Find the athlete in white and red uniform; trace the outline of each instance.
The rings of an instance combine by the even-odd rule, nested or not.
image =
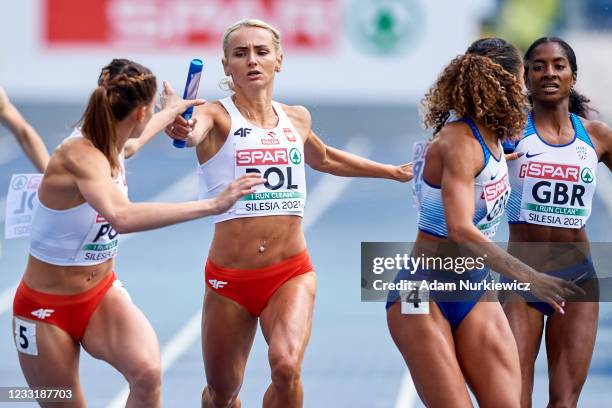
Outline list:
[[[154,115],[153,108],[156,90],[156,77],[142,65],[126,60],[114,60],[102,70],[99,85],[92,94],[84,114],[81,131],[65,140],[53,153],[40,184],[33,216],[30,254],[24,275],[15,295],[13,306],[15,343],[23,373],[30,387],[68,387],[69,406],[83,407],[87,405],[79,380],[78,370],[81,345],[90,355],[109,363],[124,375],[131,386],[127,406],[160,407],[161,369],[159,346],[153,329],[142,313],[131,301],[117,279],[114,270],[114,260],[119,244],[119,234],[156,228],[226,211],[241,196],[252,192],[252,186],[264,181],[256,176],[246,176],[229,184],[228,188],[213,199],[181,203],[131,203],[128,199],[123,167],[123,158],[129,139],[135,139],[144,134],[145,141],[157,133],[188,107],[204,101],[182,101],[168,87],[164,89],[165,108]],[[143,144],[133,141],[130,155]],[[40,400],[41,406],[54,406],[58,404]]]
[[[283,105],[272,101],[275,74],[280,71],[283,58],[278,30],[259,20],[244,20],[228,28],[223,40],[224,53],[223,64],[226,75],[231,76],[234,95],[219,102],[207,104],[194,111],[192,126],[180,117],[167,130],[168,134],[195,147],[200,167],[200,195],[213,194],[238,175],[254,172],[266,177],[266,183],[218,218],[205,270],[206,287],[202,327],[203,353],[207,382],[202,398],[204,407],[240,407],[238,395],[242,383],[245,366],[259,321],[269,347],[268,355],[272,373],[272,383],[264,395],[263,407],[300,407],[304,403],[300,376],[302,360],[311,329],[316,279],[307,251],[302,226],[302,219],[306,194],[304,163],[317,170],[341,176],[385,178],[408,182],[412,176],[411,165],[398,166],[384,165],[327,146],[312,132],[310,114],[304,107]]]

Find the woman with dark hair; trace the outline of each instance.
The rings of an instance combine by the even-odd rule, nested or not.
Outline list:
[[[499,302],[481,301],[489,297],[482,284],[489,280],[489,267],[518,281],[532,284],[530,289],[560,311],[565,298],[576,290],[570,283],[540,274],[494,245],[491,240],[499,224],[509,192],[507,168],[500,140],[513,138],[526,121],[527,98],[522,91],[523,66],[521,57],[516,48],[504,40],[488,38],[477,41],[447,65],[424,99],[424,124],[434,130],[434,137],[428,148],[423,173],[423,183],[417,236],[413,256],[437,257],[440,249],[458,244],[483,263],[483,267],[463,271],[419,268],[415,271],[401,270],[396,277],[395,283],[403,281],[450,283],[459,288],[468,283],[479,289],[464,291],[437,291],[420,288],[404,293],[390,290],[387,305],[387,319],[392,338],[405,359],[420,397],[427,407],[472,406],[466,383],[470,386],[481,407],[517,407],[520,399],[520,370],[516,346],[507,340],[512,334]]]
[[[591,213],[591,204],[595,190],[597,164],[602,162],[612,169],[612,129],[601,122],[587,119],[590,111],[589,100],[574,89],[578,71],[575,53],[568,43],[559,38],[545,36],[535,41],[525,53],[525,80],[533,105],[522,137],[515,143],[515,151],[521,156],[508,166],[512,190],[508,206],[508,218],[510,225],[509,251],[538,270],[580,285],[587,293],[586,301],[567,302],[563,316],[537,297],[506,294],[503,306],[518,346],[522,376],[522,407],[530,407],[534,375],[534,366],[543,333],[545,330],[548,361],[550,407],[575,407],[588,373],[597,331],[598,313],[598,282],[591,258],[585,225]]]
[[[15,341],[22,370],[30,387],[68,387],[63,397],[70,397],[71,406],[82,407],[86,406],[78,375],[80,345],[93,356],[109,363],[124,375],[131,387],[127,405],[137,407],[159,407],[161,375],[159,345],[153,329],[142,313],[131,301],[114,273],[114,260],[119,242],[119,234],[152,229],[223,212],[263,180],[256,176],[246,176],[229,184],[227,189],[212,199],[180,203],[132,203],[128,200],[123,163],[123,151],[128,140],[147,134],[156,134],[187,108],[204,101],[183,101],[166,85],[163,93],[164,109],[153,116],[157,79],[146,67],[127,60],[113,60],[102,72],[98,86],[91,95],[83,117],[81,131],[66,139],[53,153],[40,184],[32,224],[30,254],[24,275],[15,295],[13,307]],[[43,406],[56,405],[43,398],[38,401]]]

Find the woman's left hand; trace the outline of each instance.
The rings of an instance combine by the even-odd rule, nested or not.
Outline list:
[[[185,100],[179,97],[167,81],[163,81],[163,89],[160,95],[160,106],[162,111],[168,109],[174,111],[176,115],[180,115],[190,107],[195,106],[206,104],[206,100],[202,99]]]
[[[507,162],[515,160],[521,157],[524,153],[522,152],[512,152],[514,153],[507,154],[505,155],[505,159]]]
[[[413,179],[414,174],[413,173],[413,164],[412,162],[401,165],[395,167],[395,175],[394,179],[397,181],[402,182],[407,182]]]

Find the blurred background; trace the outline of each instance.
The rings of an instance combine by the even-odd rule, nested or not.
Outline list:
[[[612,74],[612,0],[87,0],[21,0],[2,3],[0,15],[0,84],[28,121],[36,128],[52,151],[80,117],[102,67],[115,57],[130,58],[151,68],[159,80],[168,80],[177,91],[182,91],[190,58],[201,57],[206,62],[199,95],[211,101],[228,95],[217,86],[223,78],[221,40],[225,28],[241,18],[257,17],[281,29],[284,60],[282,72],[276,78],[275,99],[285,103],[305,105],[312,113],[314,130],[329,144],[382,162],[398,164],[410,161],[413,142],[430,136],[419,125],[418,103],[445,64],[480,36],[501,36],[523,49],[542,35],[559,35],[572,45],[578,57],[578,91],[590,97],[602,120],[612,123]],[[360,242],[365,241],[412,241],[417,231],[409,185],[389,181],[341,179],[308,171],[309,198],[304,221],[309,247],[318,275],[318,294],[312,338],[304,360],[305,407],[421,407],[401,357],[387,332],[384,303],[360,303]],[[117,260],[117,274],[156,329],[162,349],[164,370],[163,389],[164,407],[198,406],[204,379],[200,347],[199,322],[203,289],[203,268],[213,229],[210,220],[200,220],[156,231],[125,236]],[[195,154],[190,150],[173,149],[167,136],[159,135],[127,164],[131,201],[179,201],[196,198]],[[25,386],[17,360],[10,325],[13,292],[26,266],[28,239],[0,240],[0,386]],[[612,313],[609,304],[602,304],[598,337],[592,366],[578,406],[586,407],[612,406]],[[91,407],[118,407],[125,396],[125,381],[111,367],[82,353],[80,375]],[[612,178],[607,168],[598,169],[598,188],[588,229],[592,242],[612,242]],[[0,230],[4,230],[6,194],[12,173],[35,173],[11,134],[0,128]],[[258,334],[249,362],[241,395],[244,407],[259,406],[270,376],[264,339]],[[546,406],[548,392],[544,351],[538,358],[533,407]],[[507,240],[506,227],[498,232],[497,240]]]

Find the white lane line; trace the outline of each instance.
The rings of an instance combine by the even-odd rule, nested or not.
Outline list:
[[[197,195],[197,191],[195,186],[197,186],[197,174],[192,172],[179,180],[148,200],[146,201],[155,202],[171,202],[193,200]],[[16,283],[0,293],[0,316],[11,308],[15,291],[19,283]],[[139,233],[125,234],[120,239],[122,244],[136,236]],[[0,205],[1,217],[3,217],[4,212],[3,208],[5,199],[0,199]],[[0,218],[0,222],[3,220]]]
[[[336,177],[325,174],[308,194],[307,202],[303,224],[305,230],[311,227],[320,217],[344,192],[353,179],[348,177]],[[362,156],[366,156],[370,150],[370,143],[367,138],[359,137],[353,137],[342,150]]]
[[[353,178],[332,177],[326,173],[308,195],[307,215],[304,221],[304,229],[309,229],[333,203],[337,198],[341,196],[348,187]],[[168,343],[162,348],[162,373],[172,366],[175,361],[187,350],[200,335],[200,322],[202,311],[201,307]],[[342,149],[361,156],[368,156],[370,149],[369,142],[365,138],[355,137]],[[126,385],[111,401],[106,408],[121,408],[125,406],[129,392],[129,386]]]
[[[12,307],[12,303],[16,289],[17,289],[18,283],[11,286],[0,293],[0,315],[7,311]]]
[[[408,370],[406,370],[403,376],[400,384],[400,388],[394,407],[397,408],[408,408],[413,407],[416,401],[417,393],[415,387]]]
[[[201,328],[201,311],[192,316],[186,325],[183,326],[178,334],[169,341],[163,348],[161,352],[162,356],[162,372],[165,372],[169,367],[173,365],[178,358],[183,354],[200,334]],[[129,395],[129,387],[125,386],[113,399],[107,406],[108,407],[118,408],[125,407],[126,402]]]

